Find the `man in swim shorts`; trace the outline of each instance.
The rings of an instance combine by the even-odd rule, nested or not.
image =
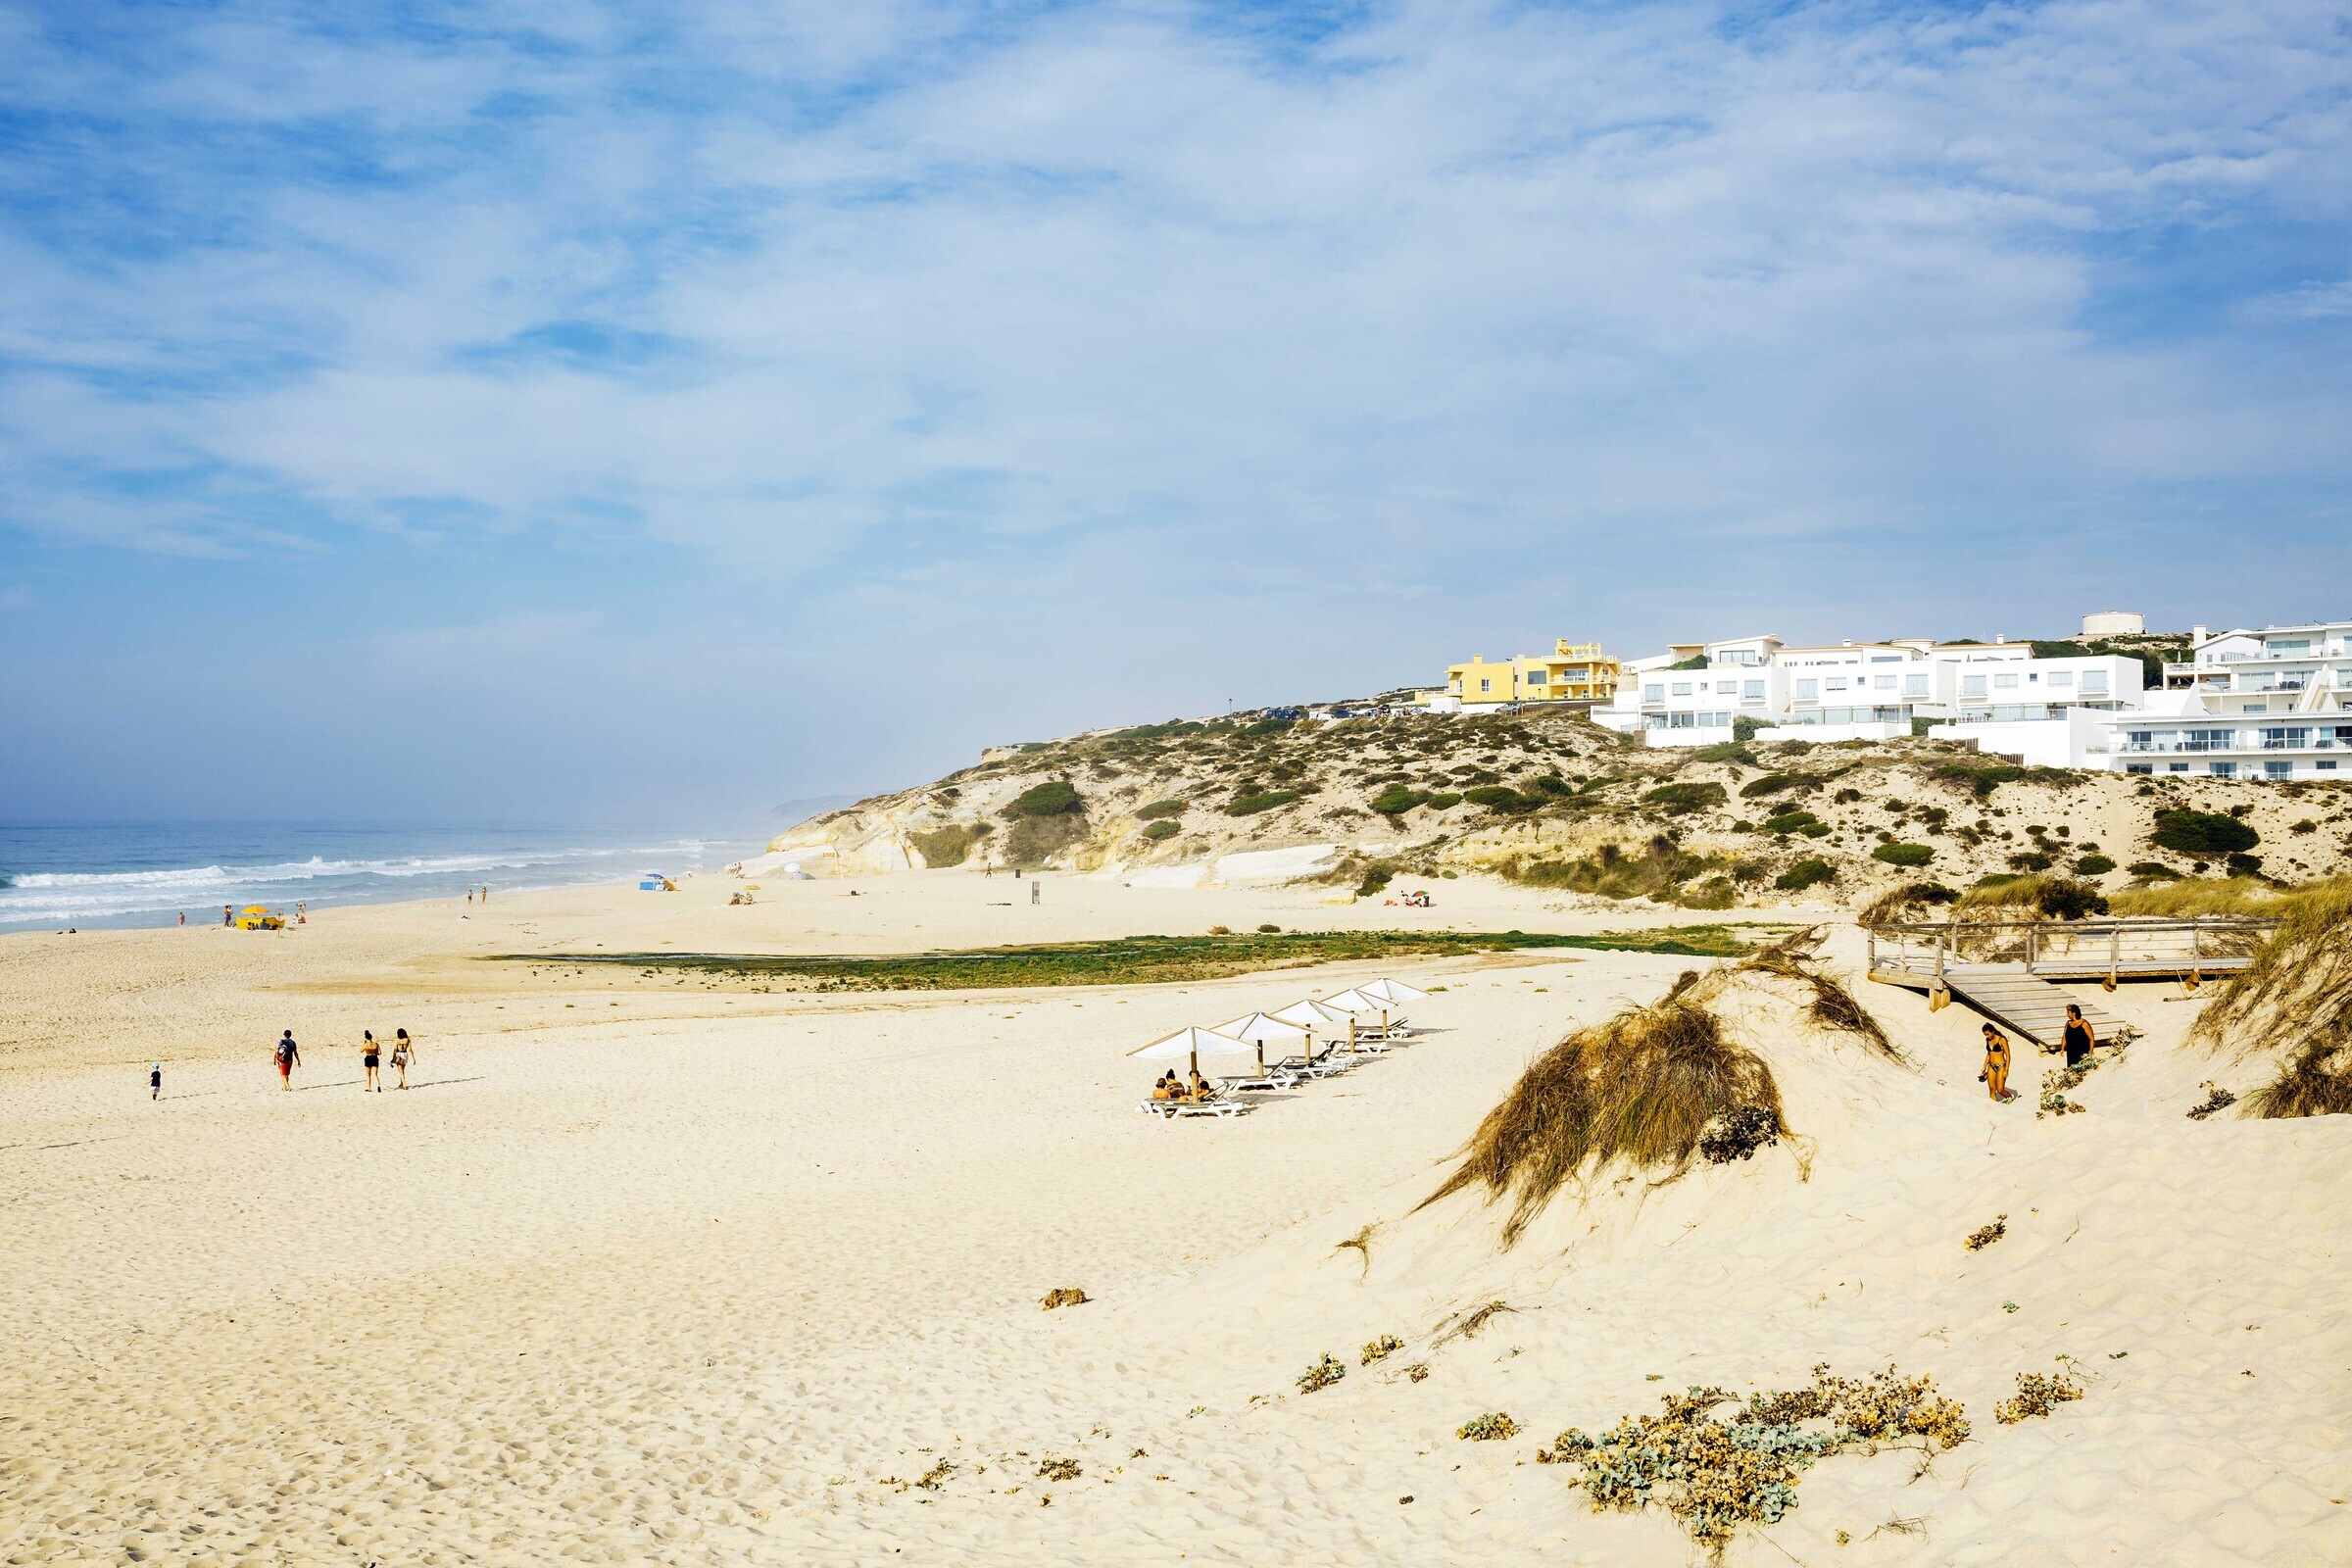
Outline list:
[[[294,1067],[299,1064],[299,1051],[290,1029],[284,1031],[275,1049],[275,1061],[281,1076],[281,1089],[291,1091],[290,1075]]]

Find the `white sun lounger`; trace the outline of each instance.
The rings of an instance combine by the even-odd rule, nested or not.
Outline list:
[[[1204,1102],[1163,1102],[1146,1101],[1138,1104],[1137,1109],[1164,1120],[1202,1116],[1226,1118],[1242,1115],[1251,1108],[1248,1102],[1221,1097]]]

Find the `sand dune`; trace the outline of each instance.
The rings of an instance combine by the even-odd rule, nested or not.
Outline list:
[[[716,883],[659,898],[591,890],[518,898],[466,921],[441,906],[334,912],[281,941],[178,931],[0,940],[0,1160],[12,1267],[0,1307],[0,1562],[804,1563],[965,1562],[1686,1563],[1693,1549],[1661,1514],[1595,1515],[1532,1449],[1569,1424],[1594,1430],[1687,1383],[1800,1383],[1814,1362],[1926,1372],[1968,1404],[1976,1436],[1922,1474],[1908,1451],[1818,1466],[1787,1521],[1731,1547],[1736,1561],[2334,1563],[2352,1559],[2344,1190],[2352,1124],[2184,1119],[2212,1059],[2180,1044],[2196,1005],[2144,986],[2105,999],[2149,1035],[2077,1093],[2088,1113],[2042,1121],[1981,1098],[1970,1015],[1873,987],[1864,994],[1921,1069],[1795,1037],[1768,1042],[1797,1144],[1651,1191],[1638,1181],[1556,1201],[1511,1250],[1470,1195],[1413,1213],[1471,1126],[1562,1028],[1660,994],[1690,960],[1605,953],[1441,960],[1416,976],[1447,989],[1415,1009],[1434,1033],[1350,1076],[1283,1096],[1241,1122],[1159,1125],[1128,1110],[1149,1071],[1119,1054],[1154,1034],[1364,978],[1362,967],[1168,987],[937,997],[750,997],[602,974],[553,981],[463,961],[518,942],[841,952],[1254,922],[1590,925],[1520,893],[1466,883],[1437,911],[1318,907],[1303,894],[1054,884],[1040,910],[995,908],[1004,885],[942,873],[881,880],[857,901],[822,883],[731,910]],[[425,1050],[409,1095],[362,1096],[350,1041],[363,1023],[417,1029]],[[2063,1353],[2087,1371],[2087,1396],[2042,1421],[1996,1425],[1992,1402]],[[263,1053],[289,1022],[312,1054],[299,1094],[279,1094]],[[1512,1306],[1478,1334],[1432,1347],[1441,1322],[1493,1298]],[[1453,1429],[1482,1410],[1511,1411],[1521,1439],[1462,1444]],[[1292,1379],[1327,1350],[1349,1364],[1340,1385],[1301,1396]],[[2000,1212],[2008,1236],[1975,1254],[1959,1239]],[[150,1105],[140,1066],[161,1052],[170,1099]],[[1386,1332],[1406,1348],[1363,1368],[1355,1347]],[[1039,1296],[1082,1285],[1090,1304],[1041,1313]],[[1373,1224],[1369,1257],[1336,1246]]]

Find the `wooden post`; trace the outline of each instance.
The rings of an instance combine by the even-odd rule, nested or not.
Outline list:
[[[2030,973],[2034,971],[2038,956],[2038,925],[2029,924],[2029,930],[2027,965]]]

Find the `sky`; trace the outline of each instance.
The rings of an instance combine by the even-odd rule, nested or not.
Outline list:
[[[760,831],[773,803],[919,782],[1005,741],[1442,680],[1447,662],[1596,638],[1626,656],[1703,637],[2062,636],[2088,611],[2137,609],[2159,629],[2352,615],[2352,24],[2341,3],[1763,4],[941,4],[0,0],[0,819],[636,820]]]

